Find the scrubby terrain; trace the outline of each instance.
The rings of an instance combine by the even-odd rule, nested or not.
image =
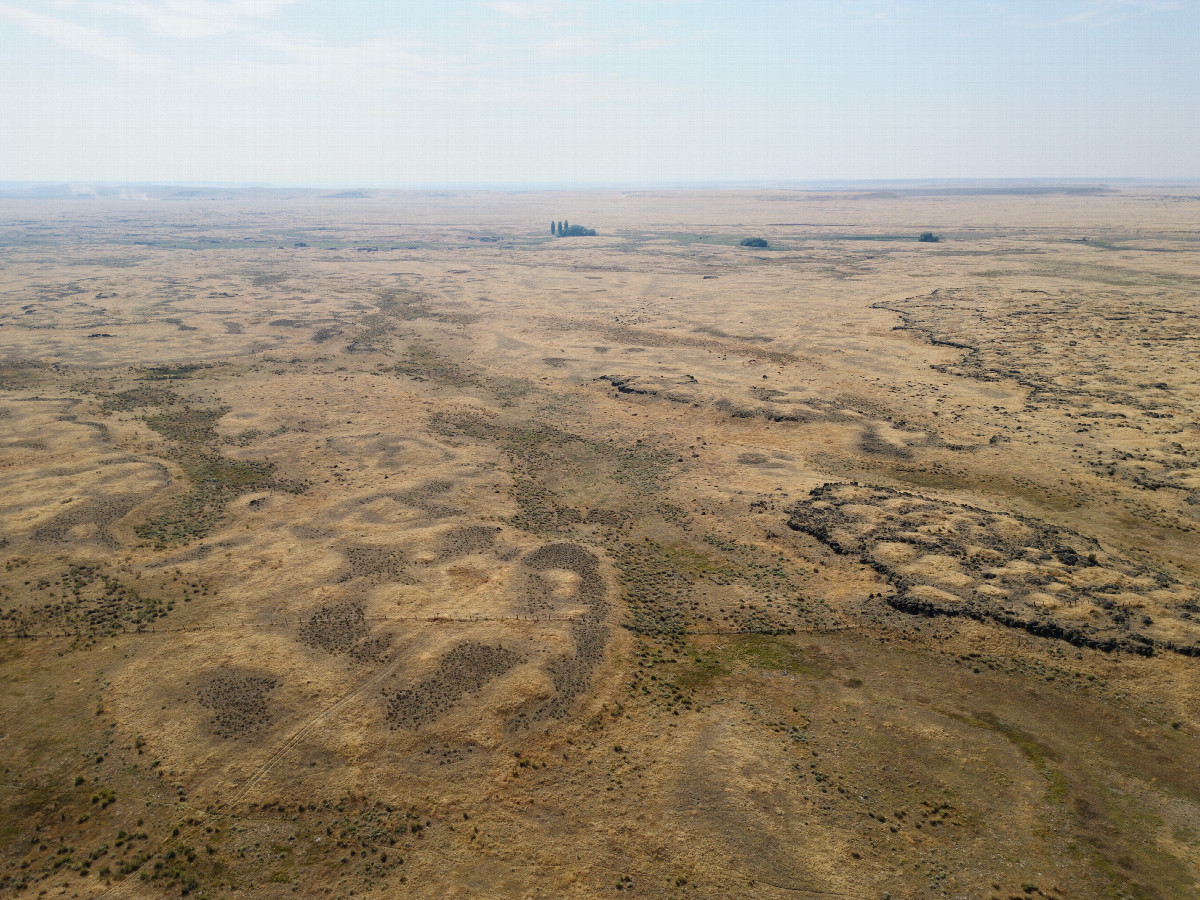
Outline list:
[[[0,202],[0,893],[30,897],[486,897],[1193,898],[1200,888],[1200,586],[1200,198],[1194,188],[1144,186],[1058,193],[373,193],[161,191],[143,200]],[[599,233],[558,242],[543,223],[567,208]]]

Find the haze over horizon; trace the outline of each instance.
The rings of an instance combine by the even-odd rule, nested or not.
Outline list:
[[[210,182],[315,185],[740,183],[952,178],[1029,179],[1200,178],[1200,94],[1186,86],[1200,83],[1200,11],[1193,0],[1081,0],[907,3],[902,0],[762,0],[751,6],[726,0],[622,0],[569,3],[552,0],[456,0],[438,5],[304,0],[0,0],[0,181]]]

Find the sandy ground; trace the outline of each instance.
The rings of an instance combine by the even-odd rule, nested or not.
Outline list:
[[[0,201],[0,747],[0,889],[28,896],[361,897],[937,897],[1186,898],[1200,893],[1200,419],[1199,198],[1193,185],[1058,193],[380,193],[351,201],[310,192],[156,196],[144,201]],[[563,218],[598,229],[596,238],[552,238],[548,223]]]

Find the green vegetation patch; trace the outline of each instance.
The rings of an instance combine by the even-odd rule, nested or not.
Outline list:
[[[783,637],[764,634],[745,634],[733,636],[726,646],[725,657],[728,664],[740,663],[763,669],[820,677],[829,673],[827,667],[794,641]]]
[[[817,610],[799,594],[798,573],[784,560],[753,545],[744,545],[706,534],[703,541],[710,546],[702,552],[684,540],[669,545],[647,538],[614,543],[610,548],[621,576],[622,597],[631,616],[627,626],[636,633],[650,635],[682,634],[689,631],[779,635],[793,632],[799,622],[812,620]]]
[[[226,505],[241,494],[269,491],[302,492],[308,487],[304,482],[275,478],[273,464],[261,461],[228,459],[216,453],[177,452],[170,454],[180,466],[192,487],[190,492],[171,498],[162,513],[134,527],[135,533],[159,550],[205,537],[224,521]]]
[[[101,411],[107,414],[119,411],[129,411],[137,408],[162,406],[177,403],[179,398],[167,388],[147,385],[139,385],[127,390],[101,396]]]
[[[1039,773],[1048,783],[1046,797],[1049,802],[1062,803],[1070,791],[1069,783],[1059,770],[1052,764],[1050,752],[1047,748],[1026,732],[985,712],[981,712],[971,716],[949,712],[949,717],[973,727],[989,730],[1004,737],[1014,744]]]
[[[0,390],[6,390],[17,391],[31,388],[42,382],[45,377],[54,374],[50,364],[34,360],[9,360],[0,365]]]
[[[697,621],[694,610],[699,606],[695,596],[702,575],[718,568],[712,561],[686,546],[668,547],[647,539],[640,541],[626,541],[612,548],[618,570],[621,574],[622,596],[631,617],[627,627],[638,634],[682,634]]]
[[[359,330],[352,336],[345,349],[350,352],[383,352],[390,349],[390,339],[396,323],[431,317],[424,298],[410,292],[398,290],[385,292],[379,296],[376,302],[376,312],[368,314],[361,319]]]
[[[190,377],[193,373],[212,367],[204,364],[189,363],[173,365],[151,366],[141,378],[146,381],[169,380]]]

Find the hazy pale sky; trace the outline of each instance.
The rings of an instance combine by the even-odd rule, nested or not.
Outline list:
[[[217,181],[336,185],[452,183],[596,183],[919,178],[1200,177],[1200,0],[542,0],[0,0],[0,180]]]

